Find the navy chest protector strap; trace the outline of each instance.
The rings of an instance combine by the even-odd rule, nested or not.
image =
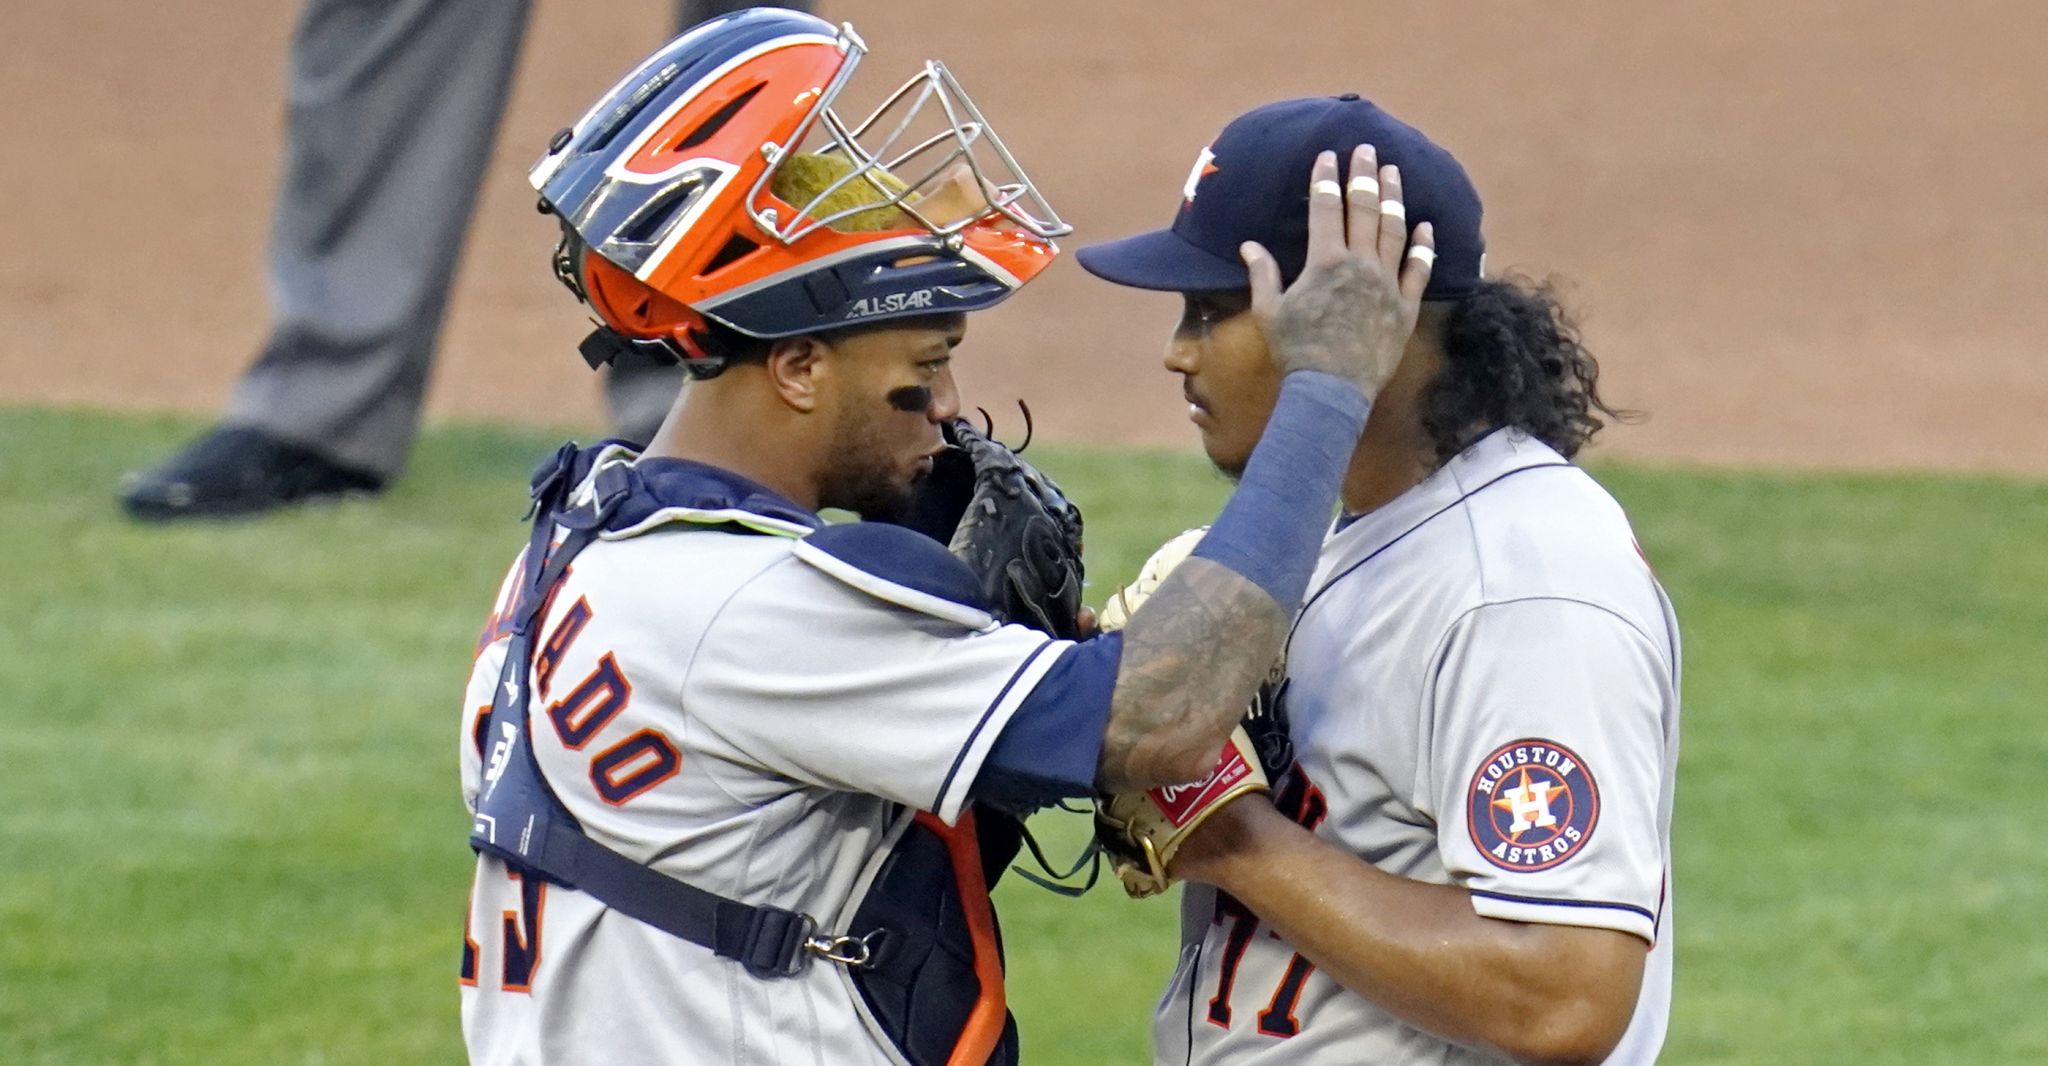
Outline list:
[[[483,735],[484,767],[470,839],[473,848],[522,869],[585,893],[619,912],[741,964],[761,979],[794,976],[814,958],[845,965],[876,1019],[914,1066],[1008,1066],[1017,1060],[1016,1030],[1004,998],[1000,940],[987,890],[1017,850],[1012,819],[993,813],[986,826],[978,826],[971,810],[953,827],[921,811],[882,866],[851,922],[860,935],[822,935],[813,916],[781,908],[742,903],[661,874],[592,840],[547,784],[536,762],[528,735],[529,677],[535,630],[555,587],[578,554],[592,543],[633,488],[621,466],[599,468],[592,501],[565,508],[576,453],[566,447],[534,477],[535,516],[505,660]],[[551,542],[557,525],[569,531],[559,545]]]
[[[486,759],[470,839],[474,848],[597,898],[613,909],[742,964],[750,973],[762,977],[790,976],[800,971],[811,956],[855,965],[867,962],[868,946],[856,938],[821,936],[811,915],[773,907],[745,904],[667,877],[590,839],[548,786],[538,768],[527,733],[533,632],[555,586],[579,553],[592,542],[631,488],[618,465],[597,471],[594,501],[564,510],[560,505],[569,488],[560,456],[536,487],[536,519],[523,573],[530,579],[520,590],[508,649],[484,735]],[[549,546],[557,524],[569,530],[560,545]]]

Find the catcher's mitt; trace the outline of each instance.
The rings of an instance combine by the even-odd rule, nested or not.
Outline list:
[[[920,486],[911,510],[900,523],[934,537],[972,569],[980,580],[985,603],[1000,621],[1024,623],[1061,638],[1078,639],[1083,575],[1081,514],[1055,482],[1008,448],[965,420],[956,420],[941,428],[950,446],[935,459],[933,470]]]

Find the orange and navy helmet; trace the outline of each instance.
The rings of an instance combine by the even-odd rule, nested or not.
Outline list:
[[[931,61],[862,122],[847,122],[834,106],[867,49],[855,32],[791,10],[755,9],[705,23],[668,43],[613,86],[576,124],[558,133],[529,176],[544,210],[557,215],[564,230],[555,270],[611,334],[667,353],[702,373],[718,369],[704,347],[707,321],[758,338],[792,336],[916,315],[980,310],[997,304],[1041,271],[1058,254],[1054,239],[1069,232],[943,65]]]

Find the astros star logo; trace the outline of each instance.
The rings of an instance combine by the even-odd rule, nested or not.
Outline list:
[[[1501,798],[1493,801],[1491,806],[1509,811],[1514,818],[1507,831],[1511,835],[1518,835],[1530,829],[1554,826],[1557,822],[1550,810],[1549,797],[1559,787],[1549,782],[1532,782],[1530,773],[1526,768],[1521,771],[1519,785],[1504,792]]]
[[[1581,851],[1594,830],[1599,814],[1599,790],[1591,771],[1574,751],[1551,740],[1529,737],[1500,746],[1484,759],[1470,781],[1466,814],[1471,841],[1492,865],[1515,872],[1534,872],[1555,866]]]

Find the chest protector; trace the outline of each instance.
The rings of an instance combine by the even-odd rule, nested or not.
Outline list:
[[[774,981],[815,964],[845,965],[865,1004],[891,1042],[913,1066],[1013,1066],[1017,1059],[1017,1031],[1005,1004],[1000,936],[988,891],[1021,846],[1022,824],[1002,812],[968,810],[954,827],[919,811],[882,862],[847,930],[824,933],[810,914],[735,901],[659,873],[590,839],[543,778],[531,748],[528,711],[533,632],[561,575],[638,488],[627,465],[611,463],[596,470],[593,500],[570,507],[565,500],[589,469],[593,455],[565,445],[534,477],[535,520],[514,608],[506,660],[480,740],[485,762],[470,838],[472,847],[526,873],[583,892],[624,914],[737,962],[756,978]],[[558,545],[551,542],[558,526],[568,533]]]

